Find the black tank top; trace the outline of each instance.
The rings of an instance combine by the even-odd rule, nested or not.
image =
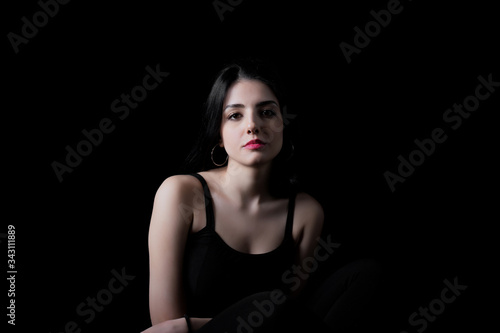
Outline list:
[[[292,235],[293,217],[295,201],[295,193],[290,194],[286,224],[283,241],[275,250],[260,254],[251,254],[238,251],[229,246],[216,232],[211,194],[204,178],[198,174],[190,174],[198,179],[202,184],[205,198],[206,218],[206,225],[202,230],[189,235],[186,246],[184,260],[184,287],[187,300],[187,313],[193,317],[205,317],[212,318],[226,308],[241,299],[252,294],[263,291],[269,291],[279,288],[286,292],[286,286],[283,281],[283,274],[292,267],[295,255],[295,249]]]

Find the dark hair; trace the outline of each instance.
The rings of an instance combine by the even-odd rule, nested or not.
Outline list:
[[[219,143],[223,104],[228,88],[236,81],[240,79],[259,80],[268,86],[275,95],[278,101],[282,115],[287,105],[285,87],[274,67],[268,62],[261,59],[247,59],[236,60],[222,69],[217,75],[205,104],[201,130],[194,146],[184,162],[184,172],[189,173],[209,170],[215,168],[211,158],[211,149]],[[289,125],[285,122],[283,133],[283,147],[273,161],[270,178],[270,190],[272,195],[279,197],[287,196],[290,190],[298,184],[293,161],[294,148],[292,143]],[[222,156],[217,160],[223,160]]]

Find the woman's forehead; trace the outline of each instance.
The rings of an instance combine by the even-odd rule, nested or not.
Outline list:
[[[258,80],[248,80],[244,79],[234,82],[229,88],[225,98],[223,107],[225,108],[229,105],[239,105],[240,107],[253,106],[266,102],[272,101],[279,106],[277,98],[269,87],[264,83]]]

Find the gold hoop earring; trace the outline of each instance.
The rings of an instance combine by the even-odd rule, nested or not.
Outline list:
[[[228,160],[228,154],[226,157],[225,161],[221,164],[216,163],[214,160],[213,156],[215,148],[219,145],[217,143],[213,148],[211,152],[211,159],[214,165],[219,166],[223,166]]]

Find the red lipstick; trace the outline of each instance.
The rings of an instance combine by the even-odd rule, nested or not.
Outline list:
[[[248,149],[257,149],[262,148],[265,144],[264,142],[258,139],[254,139],[256,140],[251,140],[246,143],[244,147]]]

